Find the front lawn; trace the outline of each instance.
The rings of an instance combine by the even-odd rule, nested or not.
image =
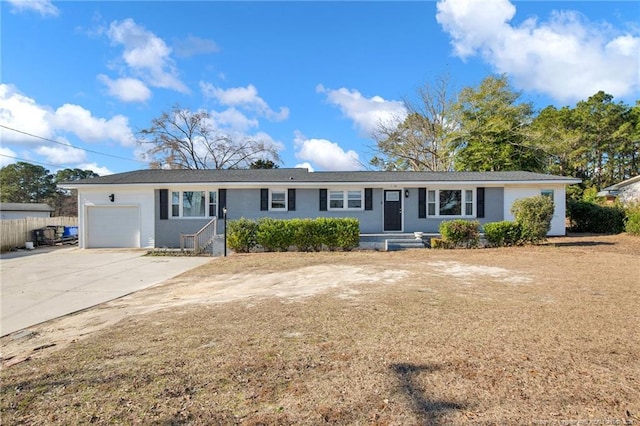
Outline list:
[[[354,252],[233,254],[152,288],[90,310],[34,328],[33,346],[49,341],[57,346],[30,353],[32,359],[7,367],[30,343],[2,338],[5,365],[1,373],[1,424],[279,424],[640,424],[640,330],[638,324],[640,292],[640,240],[626,235],[551,239],[545,246],[465,250],[410,250],[398,252]],[[95,327],[96,321],[109,313],[120,321]],[[96,331],[82,337],[92,326]]]

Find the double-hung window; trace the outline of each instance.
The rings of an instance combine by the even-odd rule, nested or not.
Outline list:
[[[212,217],[216,216],[217,210],[217,192],[213,191],[172,191],[171,196],[171,217],[178,218],[199,218]]]
[[[329,192],[329,209],[344,209],[344,191],[335,191],[333,190]]]
[[[465,206],[464,215],[467,216],[472,216],[473,214],[473,191],[471,190],[466,190],[464,191],[465,195]]]
[[[470,189],[459,190],[443,189],[441,190],[431,190],[427,191],[427,212],[428,216],[438,216],[459,217],[474,216],[474,191]]]
[[[363,206],[363,191],[359,189],[355,190],[329,190],[329,210],[362,210]]]
[[[287,190],[281,189],[275,190],[270,190],[270,210],[274,211],[283,210],[287,210]]]

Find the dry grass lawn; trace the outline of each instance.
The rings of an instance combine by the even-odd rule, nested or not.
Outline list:
[[[244,424],[374,424],[378,425],[505,424],[571,425],[640,424],[640,238],[621,235],[556,238],[539,247],[465,250],[414,250],[391,252],[233,254],[152,288],[84,312],[34,327],[28,336],[2,338],[1,424]]]

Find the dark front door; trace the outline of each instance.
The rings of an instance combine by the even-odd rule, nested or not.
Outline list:
[[[402,209],[401,190],[384,190],[384,231],[402,231]]]

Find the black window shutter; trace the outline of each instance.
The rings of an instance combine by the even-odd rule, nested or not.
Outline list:
[[[288,211],[295,211],[296,209],[296,190],[294,189],[288,189]]]
[[[476,191],[477,203],[477,207],[476,216],[479,218],[484,218],[485,216],[485,188],[481,187],[479,187]]]
[[[225,189],[219,189],[218,192],[218,218],[221,219],[224,217],[223,209],[226,207],[227,199],[226,201],[227,190]]]
[[[320,189],[319,192],[319,210],[322,211],[327,211],[327,189]]]
[[[163,220],[167,220],[168,218],[168,208],[169,210],[168,201],[168,189],[160,189],[159,192],[159,197],[160,219]]]
[[[427,217],[426,200],[426,188],[419,188],[418,191],[418,217],[421,218],[425,218]]]
[[[268,210],[269,190],[264,188],[260,190],[260,210],[262,211],[266,211]]]
[[[372,190],[372,188],[365,188],[364,192],[365,196],[365,210],[373,210]]]

